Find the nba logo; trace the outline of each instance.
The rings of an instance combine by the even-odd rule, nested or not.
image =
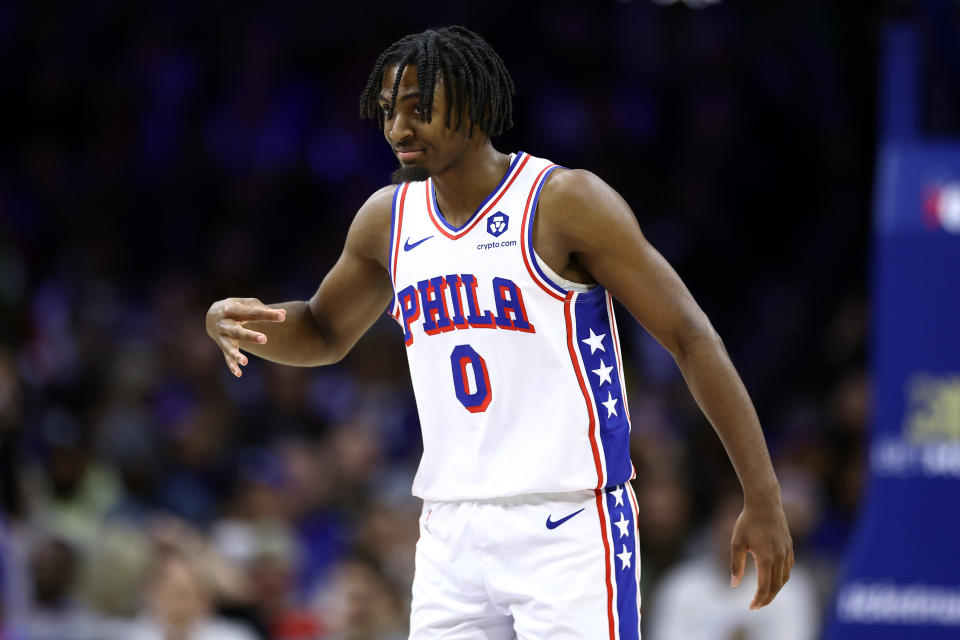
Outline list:
[[[488,233],[495,237],[499,237],[501,235],[508,229],[509,217],[505,214],[501,212],[497,212],[492,216],[488,222]]]
[[[927,227],[932,230],[942,229],[951,233],[960,234],[960,181],[954,181],[944,184],[936,184],[926,187],[926,196],[924,200],[924,221]]]

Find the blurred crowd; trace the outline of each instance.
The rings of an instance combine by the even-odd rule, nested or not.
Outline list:
[[[105,638],[345,640],[405,638],[420,504],[409,491],[422,446],[399,330],[384,317],[342,363],[321,369],[286,368],[252,358],[241,380],[232,377],[202,325],[209,304],[226,296],[255,296],[266,302],[308,298],[338,254],[352,215],[370,192],[383,185],[394,162],[374,124],[357,119],[357,99],[378,52],[402,34],[432,25],[463,23],[491,40],[517,81],[516,127],[494,144],[593,170],[625,195],[651,242],[671,261],[716,326],[757,405],[782,487],[799,561],[792,580],[770,608],[749,613],[753,583],[729,589],[729,534],[740,505],[739,486],[722,448],[668,354],[620,309],[639,501],[645,629],[652,639],[815,637],[862,493],[870,382],[866,367],[866,280],[877,13],[869,3],[778,3],[777,9],[722,2],[700,11],[645,2],[551,3],[549,12],[524,3],[374,3],[373,9],[285,1],[266,8],[171,1],[162,3],[0,3],[0,58],[8,71],[0,182],[0,633],[3,640],[61,640]]]

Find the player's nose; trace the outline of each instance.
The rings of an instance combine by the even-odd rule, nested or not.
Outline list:
[[[392,143],[398,143],[402,141],[410,139],[413,135],[413,130],[409,119],[398,113],[387,125],[387,138]]]

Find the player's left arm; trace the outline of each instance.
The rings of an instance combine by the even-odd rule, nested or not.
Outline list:
[[[618,193],[590,172],[578,170],[555,170],[543,190],[538,207],[539,224],[547,224],[552,241],[572,261],[577,262],[629,310],[632,315],[674,357],[694,398],[720,437],[744,490],[744,508],[736,524],[731,543],[731,585],[738,585],[743,576],[747,551],[752,553],[758,569],[758,588],[750,608],[768,605],[789,577],[794,561],[792,542],[781,503],[780,492],[756,411],[726,351],[723,342],[676,272],[645,238],[631,209]]]

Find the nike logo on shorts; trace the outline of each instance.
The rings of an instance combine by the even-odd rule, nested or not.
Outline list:
[[[420,244],[433,237],[433,235],[426,237],[411,244],[409,237],[406,240],[404,246],[404,251],[406,252],[411,250],[416,247]]]
[[[546,522],[546,527],[549,529],[553,529],[559,526],[568,520],[572,518],[584,510],[582,507],[581,509],[566,516],[556,521],[551,521],[551,515],[548,515]]]

